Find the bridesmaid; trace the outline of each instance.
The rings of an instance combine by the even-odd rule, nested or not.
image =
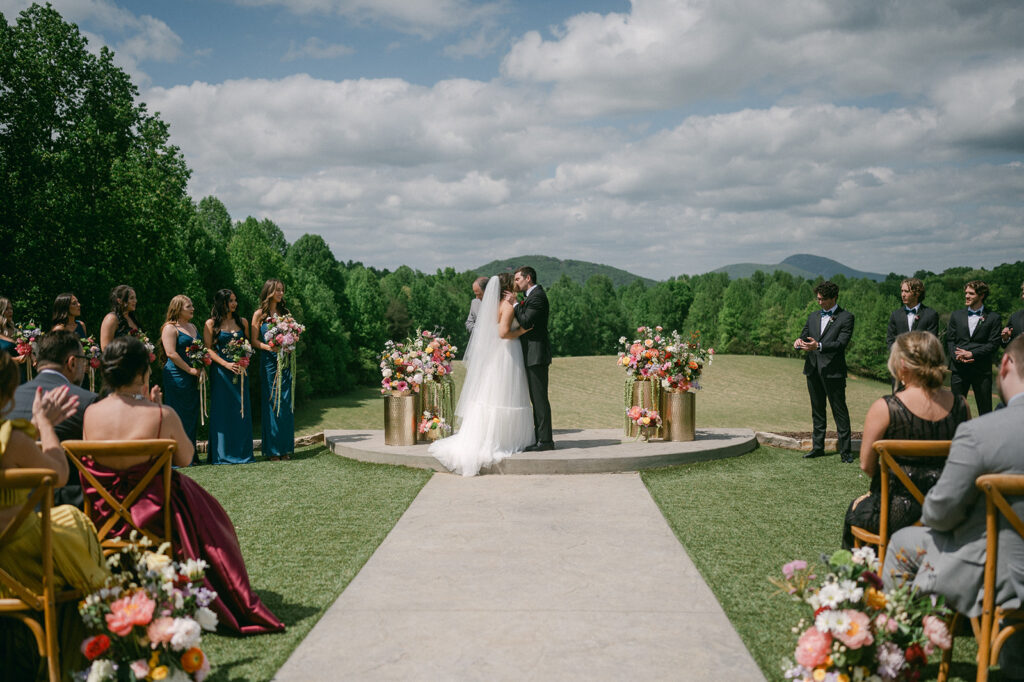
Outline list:
[[[242,391],[243,382],[238,379],[244,369],[235,362],[230,362],[222,356],[225,347],[233,340],[248,338],[249,332],[248,323],[237,314],[237,296],[229,289],[221,289],[215,295],[211,318],[206,321],[204,328],[204,339],[212,360],[210,408],[209,464],[254,462],[252,434],[252,416],[248,390]]]
[[[84,339],[88,336],[84,322],[80,319],[81,313],[80,303],[74,293],[67,292],[58,295],[54,302],[51,326],[51,331],[57,331],[61,330],[75,332],[80,339]]]
[[[260,376],[262,383],[261,399],[262,453],[272,461],[289,460],[294,450],[294,416],[291,410],[291,400],[292,380],[290,367],[283,364],[279,414],[276,405],[278,400],[271,401],[278,365],[278,356],[264,340],[264,335],[273,325],[273,317],[290,313],[284,303],[284,284],[278,279],[268,279],[262,288],[260,296],[261,306],[252,317],[253,346],[260,349]]]
[[[111,312],[107,313],[101,322],[100,337],[100,346],[103,350],[114,338],[138,333],[140,326],[135,314],[137,303],[136,293],[132,288],[126,285],[120,285],[111,290],[110,294]]]
[[[0,296],[0,352],[5,352],[11,357],[18,368],[19,374],[19,383],[24,383],[27,379],[27,371],[25,363],[29,361],[30,355],[19,356],[16,346],[17,329],[13,322],[13,306],[8,298]]]
[[[161,344],[167,359],[163,367],[163,382],[164,404],[174,409],[180,418],[186,434],[195,447],[200,411],[200,399],[198,382],[203,370],[192,367],[187,358],[186,349],[200,337],[192,321],[194,314],[193,302],[186,296],[178,295],[171,299],[166,316],[166,320],[161,329]]]

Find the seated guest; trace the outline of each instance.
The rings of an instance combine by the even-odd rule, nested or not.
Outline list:
[[[909,278],[903,280],[901,284],[901,298],[903,305],[891,313],[887,329],[886,338],[887,346],[890,350],[897,336],[908,331],[927,331],[938,336],[938,326],[939,320],[936,311],[923,304],[925,293],[924,283],[919,278]],[[893,392],[899,389],[898,382],[894,377],[893,382]]]
[[[0,419],[0,469],[41,468],[56,471],[56,485],[62,485],[68,480],[69,466],[53,426],[78,409],[77,398],[64,386],[45,393],[37,387],[31,406],[32,421]],[[79,509],[68,505],[51,507],[50,518],[55,586],[59,591],[71,587],[87,593],[102,587],[108,574],[93,524]],[[28,517],[12,537],[0,547],[0,568],[31,589],[41,593],[43,576],[42,561],[42,517],[37,513]],[[0,617],[0,679],[33,679],[38,668],[35,643],[27,628],[16,620]],[[77,611],[77,602],[69,602],[59,608],[59,647],[63,678],[85,667],[86,663],[78,648],[87,633]],[[6,354],[0,352],[0,416],[11,402],[18,379],[18,369]],[[0,530],[12,520],[27,497],[27,492],[3,490],[0,494]],[[0,597],[11,596],[0,585]],[[38,438],[42,444],[42,449],[35,444]]]
[[[875,441],[883,439],[920,440],[951,440],[960,423],[971,417],[966,400],[943,388],[946,362],[939,339],[929,332],[913,331],[899,335],[892,345],[888,365],[889,373],[905,387],[895,394],[883,396],[872,404],[865,420],[860,452],[860,468],[871,477],[870,491],[853,501],[846,514],[843,533],[843,546],[849,549],[855,545],[850,526],[856,526],[878,533],[880,521],[880,490],[879,457],[873,446]],[[918,522],[921,512],[920,505],[898,479],[890,477],[888,527],[890,533]],[[928,459],[916,458],[900,465],[923,494],[934,485],[943,469],[945,458]]]
[[[87,364],[79,338],[72,331],[53,331],[40,338],[36,355],[38,373],[34,379],[19,386],[14,395],[15,405],[9,416],[13,419],[30,419],[37,387],[47,391],[60,386],[67,386],[70,393],[79,399],[76,411],[54,428],[60,441],[81,439],[84,410],[96,400],[97,395],[79,386],[84,375]],[[82,504],[81,488],[77,474],[65,486],[55,491],[55,504],[68,504],[78,507]]]
[[[883,579],[890,588],[909,579],[917,589],[944,596],[948,605],[969,617],[981,616],[983,600],[983,578],[986,553],[986,497],[975,485],[976,478],[984,474],[1024,474],[1024,338],[1018,337],[1007,348],[998,370],[1000,394],[1008,406],[963,424],[958,428],[942,475],[926,496],[921,517],[925,527],[909,527],[898,532],[891,538],[883,569]],[[999,540],[995,603],[1020,606],[1024,599],[1024,542],[1016,532],[1007,528]],[[1024,680],[1024,633],[1017,633],[1002,646],[999,661],[1004,677]],[[1024,516],[1024,498],[1009,498],[1009,502],[1018,516]]]
[[[1024,309],[1019,309],[1010,316],[1007,326],[1001,330],[1001,340],[1003,347],[1007,346],[1010,342],[1024,331]],[[1024,283],[1021,284],[1021,298],[1024,299]]]
[[[203,559],[209,566],[206,575],[207,586],[217,592],[218,597],[211,606],[226,629],[245,635],[281,631],[285,626],[261,601],[251,588],[234,527],[226,512],[211,495],[191,479],[174,471],[170,500],[175,553],[179,559]],[[161,405],[159,388],[149,389],[150,367],[148,351],[139,340],[129,335],[112,339],[100,358],[104,381],[112,393],[89,407],[85,414],[84,435],[85,440],[127,440],[169,438],[178,442],[173,464],[185,467],[191,462],[194,448],[176,412],[169,407]],[[114,496],[125,497],[150,468],[148,458],[141,456],[136,458],[84,459],[85,465]],[[161,517],[159,499],[162,495],[162,483],[157,476],[141,499],[131,510],[134,521],[141,527],[158,526]],[[113,513],[92,486],[85,485],[84,494],[94,519],[101,523]],[[131,529],[124,524],[113,532],[116,536],[129,534]]]

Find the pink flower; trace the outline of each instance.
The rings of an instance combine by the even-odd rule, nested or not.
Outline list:
[[[635,420],[640,417],[641,413],[641,408],[635,405],[630,408],[628,415],[630,419]]]
[[[149,674],[149,667],[147,661],[144,659],[139,659],[131,662],[130,667],[133,673],[137,679],[145,679]]]
[[[407,382],[403,380],[392,384],[393,390],[402,391],[408,390],[409,386]]]
[[[211,666],[208,655],[203,657],[203,662],[199,670],[194,673],[195,682],[203,682],[211,670]]]
[[[824,633],[812,626],[800,636],[795,654],[795,658],[798,664],[807,668],[812,668],[824,664],[831,647],[832,638],[829,633]]]
[[[144,593],[140,591],[111,603],[111,612],[105,616],[108,627],[113,633],[123,637],[128,635],[134,626],[145,626],[150,623],[156,603]]]
[[[807,566],[806,561],[797,559],[786,564],[782,568],[783,575],[787,580],[791,579],[796,571],[804,570]]]
[[[952,644],[952,637],[944,620],[932,615],[928,615],[923,618],[922,624],[924,633],[928,638],[930,643],[943,650],[948,650]]]
[[[865,613],[853,610],[845,610],[844,613],[850,620],[850,624],[845,632],[837,633],[838,639],[850,649],[858,649],[862,647],[873,643],[873,636],[870,629],[870,619]]]
[[[173,628],[175,620],[171,617],[161,617],[153,620],[149,625],[147,629],[147,634],[153,648],[156,648],[158,645],[170,642],[174,632]]]
[[[887,632],[891,634],[895,633],[898,629],[898,624],[896,620],[888,617],[886,614],[882,613],[877,616],[875,620],[875,629],[879,632]]]

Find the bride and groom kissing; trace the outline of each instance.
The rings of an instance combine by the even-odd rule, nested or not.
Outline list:
[[[512,274],[502,273],[488,280],[464,358],[466,376],[455,412],[461,423],[459,431],[452,436],[434,442],[428,451],[450,471],[469,477],[513,454],[524,451],[545,451],[554,449],[548,393],[548,380],[551,352],[547,327],[549,312],[548,300],[533,268],[523,265]],[[517,293],[523,293],[524,299],[516,302]]]

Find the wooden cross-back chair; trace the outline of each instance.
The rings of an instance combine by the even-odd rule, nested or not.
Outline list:
[[[54,486],[57,479],[56,471],[47,469],[0,469],[0,489],[30,491],[26,500],[19,506],[17,514],[0,531],[0,550],[13,539],[16,533],[30,516],[36,514],[36,506],[40,509],[42,580],[42,591],[37,593],[0,567],[0,584],[10,596],[0,598],[0,616],[19,620],[31,631],[35,639],[40,657],[47,667],[49,682],[58,682],[61,676],[58,645],[57,604],[78,599],[83,595],[75,590],[56,590],[53,566],[53,539],[50,521]]]
[[[1014,609],[1007,609],[995,602],[1000,521],[1003,520],[1024,539],[1024,522],[1007,500],[1007,496],[1024,496],[1024,474],[988,474],[977,477],[976,486],[984,492],[986,500],[986,558],[984,570],[984,592],[980,631],[977,635],[978,641],[978,659],[977,682],[985,682],[988,678],[989,668],[997,663],[999,652],[1008,639],[1017,632],[1024,632],[1024,606]]]
[[[171,543],[171,555],[173,555],[170,498],[172,463],[177,444],[173,439],[150,439],[146,440],[111,441],[94,440],[86,441],[63,440],[62,445],[81,475],[83,482],[92,486],[111,509],[112,513],[101,526],[94,518],[100,543],[105,553],[112,553],[127,545],[128,541],[111,535],[117,525],[123,522],[158,546],[165,542]],[[82,462],[83,456],[92,459],[101,458],[105,460],[133,457],[148,457],[150,461],[149,469],[123,500],[115,497],[97,479]],[[161,533],[137,526],[131,515],[131,508],[157,475],[161,476],[163,499]],[[92,516],[89,500],[84,499],[84,510],[87,516]]]
[[[951,440],[904,440],[888,439],[876,441],[873,446],[879,457],[880,491],[880,515],[878,532],[874,533],[862,527],[852,526],[851,531],[858,547],[867,544],[877,546],[880,565],[884,560],[889,537],[889,507],[891,476],[895,476],[919,503],[923,505],[924,495],[901,467],[896,458],[948,458]]]

